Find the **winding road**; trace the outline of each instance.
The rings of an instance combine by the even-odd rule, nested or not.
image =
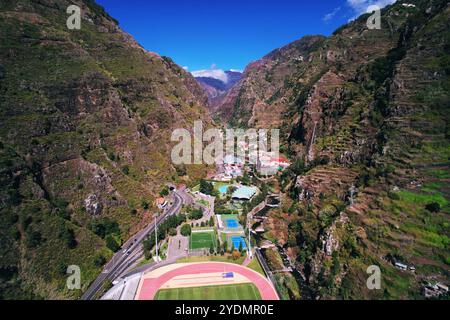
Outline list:
[[[94,281],[82,296],[81,300],[90,300],[95,299],[97,295],[107,280],[112,281],[117,278],[138,259],[143,256],[142,246],[142,242],[150,233],[154,231],[155,221],[152,221],[149,225],[140,231],[127,241],[123,246],[112,258],[105,266],[102,272]],[[169,217],[179,212],[183,204],[190,197],[185,193],[184,189],[173,191],[174,201],[171,207],[167,209],[164,213],[156,218],[156,225],[158,225]]]

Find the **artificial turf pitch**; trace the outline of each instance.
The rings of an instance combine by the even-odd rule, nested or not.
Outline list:
[[[192,250],[205,248],[208,249],[212,246],[216,249],[217,241],[214,232],[192,232],[190,238],[191,236],[190,243],[190,249]]]
[[[156,293],[155,300],[262,300],[259,292],[255,285],[248,283],[247,284],[225,285],[215,286],[193,287],[184,288],[164,289],[160,290]]]

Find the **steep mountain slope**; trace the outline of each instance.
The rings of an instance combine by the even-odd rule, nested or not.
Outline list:
[[[307,55],[318,47],[325,38],[321,36],[312,36],[303,38],[293,43],[272,52],[258,61],[251,63],[245,70],[242,78],[217,104],[215,108],[222,119],[230,122],[236,125],[247,125],[257,127],[266,127],[270,125],[276,126],[280,123],[282,115],[286,110],[284,102],[280,102],[280,98],[293,93],[284,92],[285,88],[284,85],[289,76],[297,69]]]
[[[145,51],[132,37],[120,30],[115,20],[93,1],[39,0],[8,0],[0,2],[0,239],[0,298],[44,297],[49,298],[74,298],[81,294],[80,290],[68,291],[65,287],[66,267],[72,264],[81,266],[83,291],[100,271],[103,263],[111,256],[114,247],[150,221],[154,212],[153,200],[166,181],[193,181],[204,174],[204,167],[173,168],[170,159],[170,135],[174,128],[191,128],[194,120],[202,119],[207,123],[211,123],[206,110],[207,98],[192,76],[167,58]],[[81,30],[70,30],[66,27],[67,7],[72,4],[80,5],[82,12]]]
[[[295,161],[291,169],[278,178],[285,195],[282,212],[272,211],[266,223],[266,238],[277,241],[286,251],[304,278],[305,293],[313,298],[420,298],[421,282],[431,280],[450,281],[449,239],[450,207],[449,167],[450,161],[449,121],[450,93],[449,51],[450,45],[450,8],[447,1],[407,1],[415,6],[404,6],[402,0],[382,10],[382,30],[366,29],[367,14],[340,28],[329,38],[307,37],[272,53],[247,67],[242,80],[227,95],[221,108],[223,118],[233,124],[246,127],[280,127],[284,141],[283,150]],[[382,290],[368,290],[366,268],[371,265],[380,266],[382,274]],[[416,272],[395,269],[394,261],[415,266]]]

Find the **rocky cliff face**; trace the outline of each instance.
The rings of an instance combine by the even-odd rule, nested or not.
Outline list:
[[[321,42],[325,39],[320,36],[314,36],[310,37],[306,37],[285,47],[276,50],[259,60],[250,64],[245,70],[242,78],[221,100],[217,105],[216,109],[219,116],[224,120],[236,125],[259,127],[277,126],[281,124],[283,115],[286,111],[287,104],[282,98],[292,94],[285,91],[290,89],[284,86],[289,77],[297,68],[302,62],[309,59],[309,53],[319,46]]]
[[[0,2],[0,212],[0,236],[2,243],[0,250],[0,297],[5,298],[32,296],[51,298],[77,297],[81,292],[65,290],[65,268],[71,264],[80,265],[82,272],[82,290],[100,271],[104,260],[113,254],[105,245],[105,240],[120,243],[152,219],[153,200],[165,181],[193,181],[203,174],[203,168],[186,167],[186,176],[179,177],[170,160],[170,134],[174,128],[191,128],[194,120],[202,119],[210,124],[206,109],[207,98],[192,76],[167,58],[147,51],[119,28],[117,22],[92,1],[38,0],[10,0]],[[69,30],[66,26],[66,8],[73,3],[82,9],[81,30]],[[106,236],[95,225],[108,229]]]
[[[404,6],[402,0],[382,10],[382,30],[367,30],[365,15],[339,29],[329,38],[307,37],[273,52],[261,60],[249,65],[242,80],[228,93],[221,108],[223,118],[233,124],[248,127],[280,127],[284,141],[283,148],[297,165],[279,178],[286,196],[283,219],[289,222],[289,240],[283,244],[305,278],[306,284],[312,290],[311,297],[332,298],[412,298],[420,296],[420,282],[432,279],[449,283],[450,279],[448,253],[449,236],[450,190],[448,186],[449,160],[449,94],[450,90],[449,55],[449,7],[447,1],[407,1],[413,5]],[[366,268],[371,265],[379,265],[382,271],[382,290],[368,290]],[[395,261],[415,266],[416,272],[400,271],[392,266]]]

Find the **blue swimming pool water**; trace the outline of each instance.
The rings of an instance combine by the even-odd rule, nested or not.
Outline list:
[[[224,186],[220,186],[218,189],[221,194],[226,194],[228,189],[228,186],[226,185],[222,185]]]
[[[248,248],[247,247],[244,239],[242,238],[244,237],[236,236],[232,236],[231,239],[235,249],[238,249],[240,244],[241,243],[242,243],[242,247],[244,250]]]
[[[239,226],[237,221],[233,219],[228,219],[226,220],[225,221],[226,227],[229,228],[238,228],[238,226]]]

